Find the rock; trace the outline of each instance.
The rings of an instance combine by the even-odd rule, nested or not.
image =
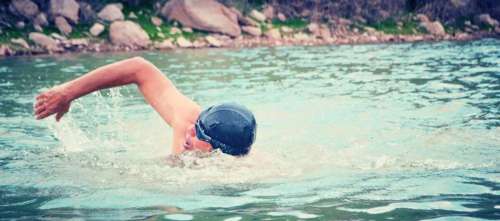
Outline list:
[[[48,50],[49,51],[54,51],[59,52],[57,51],[62,51],[62,48],[60,48],[56,41],[50,37],[44,34],[35,32],[31,32],[29,35],[29,39],[35,43],[35,44],[40,46]]]
[[[12,51],[8,46],[4,45],[0,45],[0,56],[8,56],[12,54]]]
[[[183,32],[192,33],[193,32],[192,28],[187,27],[183,27],[182,30]]]
[[[179,28],[175,27],[172,27],[170,30],[170,34],[172,34],[173,35],[182,33],[182,32]]]
[[[40,25],[34,24],[33,27],[36,31],[41,32],[43,32],[43,29]]]
[[[266,20],[266,16],[260,12],[254,9],[250,12],[249,16],[257,21],[262,22],[264,22]]]
[[[60,16],[62,16],[68,19],[72,22],[76,24],[78,23],[79,17],[79,4],[74,0],[50,0],[50,12],[53,17]]]
[[[210,36],[206,36],[205,39],[208,43],[210,46],[215,47],[220,47],[222,46],[222,42],[218,40],[218,39],[214,37],[209,35]]]
[[[265,36],[271,39],[281,39],[281,34],[279,30],[274,28],[269,30],[265,33]]]
[[[124,16],[121,9],[123,6],[120,7],[120,4],[108,4],[97,14],[98,18],[99,18],[105,21],[111,22],[119,20],[124,20]]]
[[[472,25],[471,21],[468,20],[464,22],[464,25],[467,26],[471,26]]]
[[[421,23],[425,23],[430,22],[429,17],[428,19],[427,15],[423,14],[417,14],[416,16],[417,20]]]
[[[133,47],[136,46],[141,47],[145,47],[150,44],[150,40],[148,35],[138,24],[131,21],[114,21],[110,26],[109,32],[110,38],[112,43],[116,45],[121,45]]]
[[[193,47],[193,44],[188,40],[181,36],[182,37],[178,37],[176,41],[179,47],[184,48],[188,48]]]
[[[444,36],[446,33],[443,26],[442,25],[439,21],[434,21],[436,22],[427,22],[421,23],[421,26],[423,26],[427,32],[433,35],[440,36]]]
[[[104,30],[105,29],[104,25],[103,25],[99,23],[94,23],[92,27],[91,27],[89,31],[91,34],[91,35],[95,36],[99,36]]]
[[[63,36],[56,33],[51,33],[51,34],[50,36],[56,40],[63,41],[67,40],[67,38]]]
[[[330,41],[332,39],[332,35],[329,28],[327,26],[324,26],[320,27],[319,31],[320,35],[319,36],[323,39],[327,41]]]
[[[495,27],[499,25],[499,23],[496,19],[492,18],[489,14],[485,13],[487,14],[481,14],[475,17],[475,23],[478,25],[486,25],[491,27]]]
[[[61,16],[57,16],[54,21],[55,24],[59,31],[63,34],[67,36],[72,32],[72,28],[70,24],[67,22],[65,18]]]
[[[89,45],[89,43],[88,39],[84,38],[80,38],[76,39],[71,39],[62,41],[62,45],[63,44],[65,48],[80,48],[85,47]]]
[[[9,6],[10,11],[14,14],[19,15],[27,19],[31,19],[36,16],[39,12],[39,10],[38,5],[33,2],[30,0],[12,0]]]
[[[280,29],[282,33],[287,34],[293,33],[294,30],[291,28],[286,26],[282,26]]]
[[[44,26],[48,26],[49,23],[48,22],[46,14],[42,12],[37,15],[33,21],[34,26],[35,25],[42,26],[42,27]]]
[[[257,37],[262,35],[262,33],[261,28],[257,27],[249,26],[245,26],[241,27],[242,28],[240,29],[244,32],[253,36],[257,36]]]
[[[270,20],[274,19],[275,15],[274,11],[274,7],[270,5],[266,5],[262,11],[262,13],[265,17],[266,18]]]
[[[79,1],[80,11],[80,18],[83,23],[88,24],[92,24],[95,20],[97,18],[97,14],[96,13],[93,9],[91,4],[87,3],[88,2]]]
[[[166,39],[161,42],[156,43],[154,47],[158,49],[174,49],[175,47],[175,46],[171,40],[170,39]]]
[[[192,43],[194,48],[202,48],[207,46],[207,43],[203,40],[198,39],[196,40]]]
[[[278,13],[277,16],[278,20],[282,22],[286,21],[286,16],[282,13]]]
[[[237,14],[215,0],[170,0],[161,8],[161,15],[165,17],[166,19],[179,21],[184,27],[189,27],[201,30],[226,34],[235,37],[239,36],[241,32],[238,22],[238,16]]]
[[[295,34],[294,34],[293,38],[297,40],[302,41],[309,40],[311,37],[308,35],[302,32],[300,32]]]
[[[495,27],[494,31],[498,34],[500,34],[500,27]]]
[[[352,25],[352,21],[348,19],[340,18],[339,18],[337,22],[339,25],[344,26],[348,26]]]
[[[22,38],[18,38],[14,39],[11,39],[11,41],[12,43],[23,47],[27,49],[29,49],[30,48],[28,43]]]
[[[137,19],[138,18],[136,14],[134,12],[130,12],[128,16],[129,19]]]
[[[163,22],[161,18],[154,16],[152,17],[151,18],[151,22],[156,26],[161,26]]]
[[[24,29],[26,25],[25,22],[21,21],[17,21],[19,22],[16,22],[15,27],[18,29]]]
[[[366,26],[364,26],[363,29],[368,33],[373,34],[377,32],[375,28],[370,27]]]
[[[315,36],[320,36],[321,32],[320,34],[320,29],[318,24],[316,23],[311,23],[307,26],[307,30]]]

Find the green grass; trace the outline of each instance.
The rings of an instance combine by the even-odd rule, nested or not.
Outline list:
[[[296,30],[301,30],[306,28],[309,23],[308,21],[301,19],[290,19],[283,21],[283,22],[277,19],[273,19],[272,23],[273,27],[279,28],[283,26],[286,26]]]
[[[398,34],[405,35],[418,34],[423,32],[419,26],[418,22],[411,19],[401,19],[402,25],[403,26],[399,27],[398,28],[397,22],[393,19],[392,18],[381,22],[369,25],[370,26],[374,28],[378,31],[383,32],[387,34]]]
[[[2,30],[2,34],[0,34],[0,43],[10,43],[10,41],[12,38],[16,38],[25,37],[26,33],[23,31],[13,28],[7,28],[9,29],[4,29]]]

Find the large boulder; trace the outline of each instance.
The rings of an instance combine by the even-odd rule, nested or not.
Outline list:
[[[62,16],[68,19],[72,22],[76,24],[78,23],[79,17],[79,4],[74,0],[51,0],[50,3],[50,12],[53,17]]]
[[[435,0],[431,1],[427,0],[428,1],[416,1],[415,5],[417,13],[421,13],[426,15],[432,20],[438,20],[443,22],[446,24],[455,22],[455,19],[460,18],[470,17],[474,15],[479,13],[481,10],[478,3],[485,0],[441,0],[437,1]]]
[[[427,32],[433,35],[440,36],[442,36],[446,34],[444,27],[442,25],[439,21],[435,21],[433,22],[426,22],[419,24],[423,27],[424,27]]]
[[[218,2],[214,0],[170,0],[161,8],[161,15],[165,17],[166,19],[179,21],[183,26],[211,32],[223,33],[235,37],[241,35],[241,31],[238,22],[238,16],[234,12]]]
[[[124,16],[122,12],[121,8],[119,4],[108,4],[99,12],[97,16],[102,20],[110,22],[118,20],[124,20]]]
[[[54,22],[59,31],[63,34],[67,36],[72,32],[72,28],[70,24],[68,23],[64,17],[60,16],[59,16],[55,18]]]
[[[114,21],[110,26],[109,32],[110,38],[112,43],[116,45],[121,45],[133,47],[145,47],[150,44],[150,40],[148,34],[137,24],[131,21]]]
[[[36,4],[30,0],[12,0],[10,5],[9,6],[10,11],[15,14],[19,15],[25,18],[30,19],[34,17],[39,13],[39,9],[37,4]]]
[[[50,51],[62,51],[62,48],[58,45],[57,41],[50,37],[42,33],[34,32],[33,32],[29,34],[29,39],[35,43],[35,44],[40,46]]]

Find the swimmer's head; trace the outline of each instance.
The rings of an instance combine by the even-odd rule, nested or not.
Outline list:
[[[206,109],[199,115],[198,119],[193,128],[190,128],[189,132],[194,130],[195,137],[189,139],[194,149],[205,151],[210,151],[214,149],[219,149],[224,153],[236,156],[242,156],[248,154],[255,139],[256,135],[256,122],[253,114],[246,107],[233,103],[224,103],[219,105],[215,105]]]

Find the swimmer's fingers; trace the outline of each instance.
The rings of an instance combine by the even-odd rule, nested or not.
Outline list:
[[[53,114],[54,114],[54,112],[47,110],[46,110],[42,112],[36,116],[37,121],[38,120],[43,119]]]

